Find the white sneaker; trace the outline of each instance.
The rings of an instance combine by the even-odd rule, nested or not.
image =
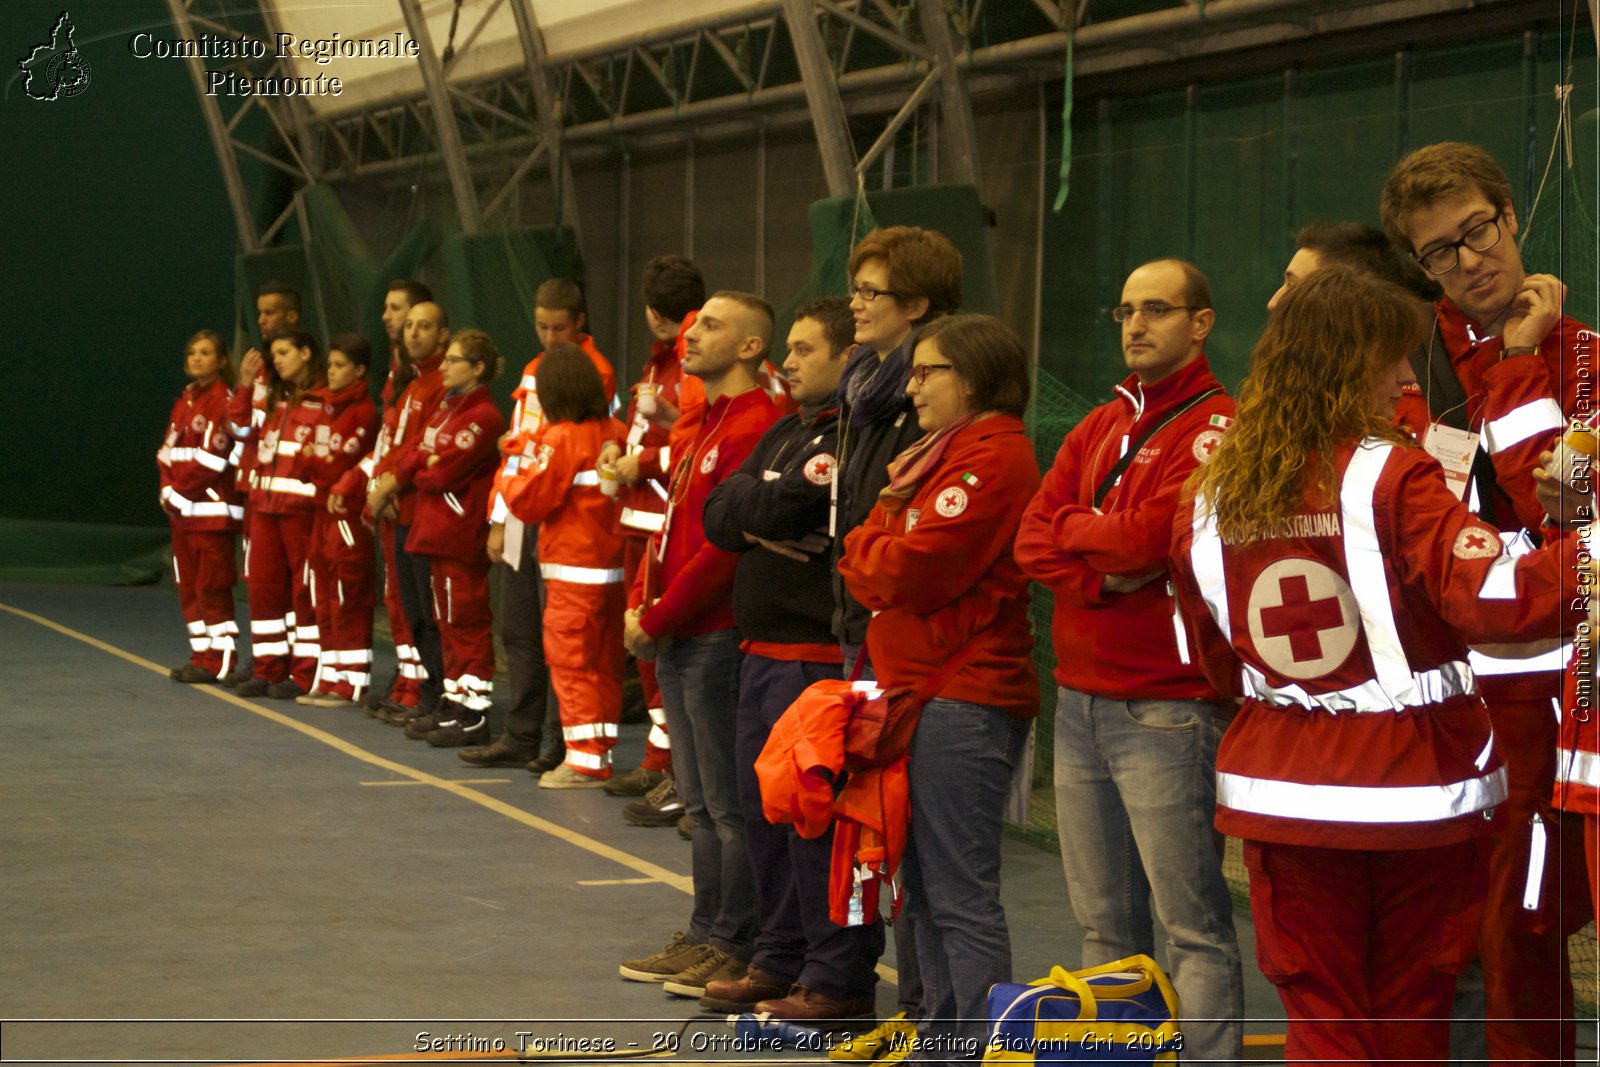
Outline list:
[[[558,767],[544,773],[539,778],[538,786],[542,789],[578,789],[603,787],[607,779],[598,778],[584,774],[564,763]]]

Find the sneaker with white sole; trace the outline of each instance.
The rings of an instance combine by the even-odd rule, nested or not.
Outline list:
[[[685,940],[683,933],[674,933],[672,939],[663,950],[647,957],[625,961],[619,967],[620,976],[633,981],[650,982],[664,982],[699,962],[706,953],[712,951],[711,946],[704,944],[692,944]]]
[[[744,976],[748,965],[725,951],[711,946],[705,946],[708,952],[695,965],[666,980],[663,986],[664,992],[675,996],[699,998],[705,996],[707,984],[714,981],[735,980]]]
[[[539,776],[538,787],[542,789],[579,789],[603,787],[608,780],[587,775],[567,764],[563,764]]]

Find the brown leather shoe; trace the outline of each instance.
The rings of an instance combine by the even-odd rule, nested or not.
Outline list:
[[[751,965],[743,978],[708,981],[700,1001],[700,1006],[709,1010],[728,1012],[748,1012],[755,1003],[765,1000],[781,998],[789,991],[790,983],[779,979]]]
[[[755,1013],[767,1013],[778,1019],[802,1021],[868,1017],[875,1013],[875,998],[871,996],[848,999],[837,999],[797,984],[787,997],[762,1000],[754,1005]]]
[[[463,748],[457,755],[462,761],[480,767],[524,766],[538,755],[536,746],[526,746],[507,733],[503,733],[487,746]]]

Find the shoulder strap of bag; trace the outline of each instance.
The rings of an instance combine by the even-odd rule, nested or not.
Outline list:
[[[1223,391],[1219,385],[1200,393],[1171,410],[1157,422],[1148,428],[1130,443],[1119,460],[1106,475],[1096,490],[1093,499],[1093,507],[1098,508],[1126,470],[1142,446],[1159,431],[1180,416],[1210,397]]]
[[[919,705],[933,699],[954,677],[972,656],[975,634],[915,691],[915,697]]]

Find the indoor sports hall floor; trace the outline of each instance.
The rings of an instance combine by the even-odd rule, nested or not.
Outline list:
[[[5,701],[0,759],[0,1047],[4,1062],[196,1063],[305,1061],[341,1057],[514,1060],[519,1030],[528,1046],[579,1054],[609,1039],[620,1052],[671,1043],[698,1005],[617,976],[618,961],[654,952],[687,923],[689,851],[673,830],[632,828],[619,817],[623,801],[596,791],[541,791],[525,770],[478,770],[355,711],[242,699],[216,687],[180,687],[164,671],[185,657],[181,621],[170,589],[0,584],[0,680]],[[1079,933],[1069,915],[1058,857],[1018,840],[1007,840],[1003,883],[1019,981],[1042,977],[1054,963],[1076,965]],[[1251,1034],[1282,1034],[1281,1008],[1254,965],[1253,931],[1241,918]],[[678,1042],[679,1060],[753,1058],[729,1047],[721,1020],[692,1024]],[[642,751],[642,727],[625,727],[616,764],[631,768]],[[894,1012],[895,985],[880,983],[879,1013]],[[498,1038],[508,1050],[497,1056],[473,1051]],[[391,668],[380,651],[379,678]]]

